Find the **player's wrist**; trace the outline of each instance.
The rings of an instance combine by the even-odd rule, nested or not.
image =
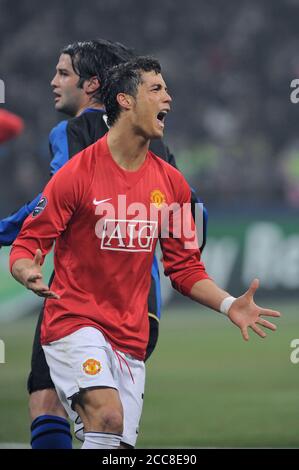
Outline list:
[[[220,313],[221,313],[228,316],[228,313],[233,303],[236,299],[235,297],[231,296],[226,296],[228,297],[224,298],[220,305],[219,309]]]

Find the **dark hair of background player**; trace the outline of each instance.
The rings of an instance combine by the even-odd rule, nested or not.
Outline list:
[[[78,87],[82,88],[84,81],[96,75],[101,85],[106,71],[114,65],[131,60],[134,56],[133,50],[128,48],[120,43],[102,39],[94,39],[96,40],[84,41],[78,41],[66,46],[61,50],[61,54],[67,54],[70,56],[75,73],[79,76]],[[94,93],[94,99],[98,102],[102,103],[101,94],[101,87]]]

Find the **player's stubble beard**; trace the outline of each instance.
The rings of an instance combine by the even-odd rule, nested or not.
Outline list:
[[[62,104],[58,103],[55,106],[56,111],[57,111],[66,115],[70,117],[71,118],[76,116],[78,112],[79,108],[77,107],[79,106],[74,103],[62,103],[64,102],[60,103]]]
[[[83,109],[83,102],[80,92],[81,88],[77,87],[69,90],[65,90],[65,92],[60,95],[60,99],[57,104],[56,102],[55,109],[58,111],[65,114],[71,118],[77,116],[79,113],[80,109]],[[87,107],[87,103],[86,105],[85,107]]]
[[[141,137],[146,141],[163,138],[164,133],[164,129],[156,129],[154,123],[153,125],[153,120],[148,119],[145,125],[141,126],[139,122],[144,122],[143,118],[142,117],[138,118],[137,116],[137,118],[133,124],[133,131],[135,135]]]

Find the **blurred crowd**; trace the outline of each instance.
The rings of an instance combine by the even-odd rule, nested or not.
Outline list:
[[[49,158],[47,136],[50,130],[62,116],[55,114],[49,82],[53,75],[60,49],[66,44],[75,40],[102,37],[122,42],[134,48],[137,52],[154,55],[161,60],[165,77],[174,100],[172,113],[167,120],[167,133],[165,138],[190,181],[208,204],[232,204],[241,200],[243,205],[282,205],[299,208],[299,145],[298,130],[299,106],[290,102],[290,82],[299,76],[298,24],[299,5],[296,0],[255,0],[240,2],[236,0],[222,1],[187,0],[183,3],[170,0],[145,2],[113,0],[101,2],[72,0],[61,1],[55,0],[45,6],[36,0],[12,3],[7,0],[0,0],[0,77],[5,83],[5,107],[23,118],[25,123],[25,130],[18,138],[0,147],[0,217],[37,194],[47,179]]]

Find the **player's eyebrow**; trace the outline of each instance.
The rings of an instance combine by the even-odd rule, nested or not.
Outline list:
[[[151,87],[152,88],[158,88],[158,90],[164,89],[167,93],[168,91],[167,87],[162,85],[163,84],[157,83],[156,84],[152,84]]]
[[[57,72],[69,73],[69,70],[59,67],[56,68]]]

